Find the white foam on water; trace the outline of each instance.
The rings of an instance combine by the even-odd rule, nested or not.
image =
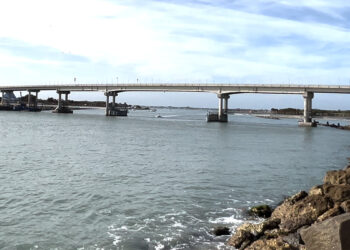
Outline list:
[[[116,235],[109,232],[108,233],[109,237],[113,238],[113,243],[111,243],[115,246],[117,246],[120,241],[121,243],[121,236]]]
[[[204,207],[203,206],[196,204],[192,204],[192,206],[200,208]]]
[[[135,230],[133,231],[140,231],[145,228],[145,226],[141,226]]]
[[[239,203],[240,201],[236,199],[230,199],[231,202],[235,203]]]
[[[113,241],[113,245],[116,246],[117,246],[120,241],[121,243],[121,237],[119,236],[115,236],[114,240]]]
[[[108,225],[108,229],[111,231],[127,231],[128,230],[127,226],[123,225],[120,227],[116,227],[113,225],[109,226]]]
[[[169,242],[173,240],[175,238],[171,237],[166,237],[162,240]]]
[[[150,242],[150,238],[144,238],[145,241],[149,243]]]
[[[184,225],[179,222],[175,221],[175,222],[172,226],[172,227],[181,228],[186,228]]]
[[[210,219],[209,221],[210,223],[219,224],[242,224],[244,221],[240,219],[236,219],[234,215],[227,217],[221,217],[214,219]]]
[[[215,247],[220,250],[221,249],[226,249],[227,247],[227,245],[223,242],[219,242],[221,243],[217,243],[219,244]]]
[[[196,216],[188,215],[188,219],[189,218],[196,222],[201,222],[204,221],[200,219],[195,217]]]
[[[164,248],[164,245],[160,243],[158,243],[155,247],[156,250],[160,250]]]
[[[178,211],[180,212],[173,213],[169,213],[165,215],[159,217],[163,217],[176,216],[183,215],[187,213],[186,211]]]
[[[227,208],[225,209],[221,210],[223,211],[234,211],[236,209],[234,208]]]
[[[143,220],[145,221],[144,222],[147,224],[155,221],[155,219],[147,218]],[[161,218],[161,217],[160,216],[160,218]]]

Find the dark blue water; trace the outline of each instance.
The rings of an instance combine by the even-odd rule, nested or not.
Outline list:
[[[214,237],[211,232],[216,225],[227,225],[233,229],[246,220],[245,210],[255,204],[265,203],[275,205],[285,196],[320,183],[326,171],[344,167],[350,154],[350,132],[323,127],[311,129],[298,127],[295,119],[271,120],[244,115],[231,115],[227,124],[205,123],[206,111],[198,110],[163,109],[156,112],[142,111],[131,111],[128,117],[105,117],[103,110],[76,111],[73,115],[52,114],[48,112],[34,113],[0,112],[0,133],[1,137],[0,158],[0,248],[7,249],[218,249],[226,249],[225,243],[228,237]]]

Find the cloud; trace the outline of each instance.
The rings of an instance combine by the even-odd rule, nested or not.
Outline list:
[[[11,39],[0,38],[0,47],[3,52],[7,52],[11,55],[19,57],[29,58],[35,60],[52,60],[53,57],[57,61],[80,62],[88,62],[89,60],[85,57],[68,53],[63,52],[50,47],[34,45],[24,43],[20,41],[16,41]]]
[[[206,0],[178,1],[164,0],[143,1],[137,0],[64,0],[58,1],[32,0],[0,1],[0,72],[3,81],[15,83],[29,78],[31,82],[61,81],[66,82],[76,77],[82,82],[109,81],[118,77],[120,82],[133,82],[138,78],[143,82],[193,82],[290,83],[305,84],[309,83],[336,84],[348,82],[350,27],[350,4],[346,1],[326,1],[322,0],[294,1],[260,0],[249,2],[242,0],[229,1],[225,0],[212,1]],[[13,74],[17,69],[22,74]]]

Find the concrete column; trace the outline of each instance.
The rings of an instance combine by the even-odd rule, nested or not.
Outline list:
[[[225,95],[224,100],[224,114],[227,114],[228,108],[228,99],[231,97],[229,95]]]
[[[34,92],[36,93],[35,97],[36,96],[34,105],[36,109],[37,106],[38,94],[39,91]]]
[[[109,116],[109,93],[105,93],[106,97],[106,116]]]
[[[111,106],[115,107],[115,104],[116,96],[117,95],[113,94],[113,105]]]
[[[58,92],[58,96],[59,94],[58,99],[58,108],[60,109],[62,106],[62,98],[61,94],[62,96],[61,92]]]
[[[219,102],[218,115],[219,121],[221,117],[222,117],[223,111],[223,98],[221,94],[219,96],[218,94]]]
[[[58,90],[57,89],[58,99],[58,103],[57,108],[52,112],[55,113],[73,113],[73,110],[69,109],[68,105],[67,107],[68,96],[70,93],[70,91]],[[62,95],[66,95],[65,96],[64,100],[62,99]]]
[[[31,91],[28,91],[28,107],[32,106],[31,105]]]
[[[307,92],[303,94],[304,102],[304,123],[310,123],[312,120],[312,114],[311,116],[312,108],[312,101],[314,94],[311,92]]]

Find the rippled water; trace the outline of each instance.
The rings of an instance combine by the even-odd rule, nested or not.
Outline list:
[[[214,249],[226,249],[225,243],[227,237],[215,237],[210,233],[215,226],[224,224],[233,228],[248,219],[244,213],[248,207],[259,203],[276,204],[285,196],[320,183],[326,170],[344,167],[350,154],[350,132],[322,127],[312,129],[298,128],[296,119],[268,120],[245,115],[231,115],[227,124],[205,123],[205,110],[195,110],[163,109],[156,112],[142,111],[131,111],[128,117],[105,117],[103,110],[76,111],[73,115],[52,114],[48,112],[34,113],[0,112],[1,145],[0,150],[0,248],[9,249]],[[155,118],[159,114],[164,118]]]

